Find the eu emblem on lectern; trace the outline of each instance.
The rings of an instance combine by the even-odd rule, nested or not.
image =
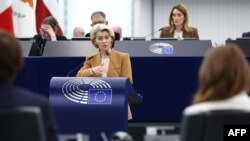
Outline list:
[[[62,91],[65,97],[71,101],[82,104],[111,104],[112,100],[112,89],[110,85],[106,82],[102,80],[98,79],[85,79],[83,82],[83,79],[76,78],[68,81],[63,84]]]

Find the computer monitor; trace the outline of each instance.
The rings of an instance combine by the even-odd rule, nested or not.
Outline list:
[[[237,44],[242,51],[243,51],[246,56],[250,56],[250,38],[245,38],[247,39],[243,38],[237,38],[237,40],[226,40],[226,44],[228,44],[232,43]]]

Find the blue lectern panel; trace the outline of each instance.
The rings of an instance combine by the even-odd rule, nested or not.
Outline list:
[[[131,86],[126,78],[95,78],[73,77],[52,77],[50,85],[50,93],[49,100],[59,128],[59,133],[78,133],[76,132],[86,133],[90,135],[90,140],[94,140],[97,141],[101,139],[99,135],[101,132],[105,132],[109,135],[116,131],[127,131],[127,94],[135,95],[135,93],[129,93],[129,91]]]

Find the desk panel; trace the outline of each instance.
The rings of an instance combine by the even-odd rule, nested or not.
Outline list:
[[[30,50],[33,42],[32,40],[19,40],[19,42],[21,46],[23,54],[24,57],[28,57],[29,55]]]
[[[131,121],[138,122],[176,122],[180,121],[182,111],[190,102],[194,93],[197,88],[197,76],[200,63],[201,63],[202,57],[131,57],[132,68],[134,84],[134,88],[143,96],[143,104],[131,105],[134,119]],[[19,75],[16,81],[16,84],[37,92],[49,97],[49,83],[52,76],[56,76],[65,77],[68,73],[85,60],[85,57],[27,57],[25,66]],[[73,72],[68,76],[74,76],[78,70]]]
[[[131,57],[160,57],[165,56],[163,57],[169,56],[167,57],[186,56],[204,56],[205,52],[212,46],[210,40],[179,40],[181,41],[173,40],[159,40],[155,41],[115,41],[115,44],[114,49],[124,52],[129,53]],[[90,56],[98,52],[98,49],[93,46],[91,42],[92,41],[63,41],[51,42],[47,41],[45,46],[43,54],[43,56],[49,57],[62,56],[67,56],[71,57],[73,56],[77,57],[86,56]],[[167,52],[163,50],[172,50],[169,52]]]
[[[250,39],[248,38],[240,38],[237,40],[226,40],[226,44],[232,43],[237,44],[242,51],[243,51],[246,56],[250,56]]]

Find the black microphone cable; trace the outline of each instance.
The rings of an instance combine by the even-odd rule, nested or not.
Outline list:
[[[153,35],[158,32],[164,29],[166,27],[163,27],[159,29],[153,32],[152,32],[149,34],[143,37],[146,39],[148,36]]]
[[[82,66],[84,62],[81,63],[74,68],[69,72],[67,73],[66,77],[67,77],[77,69],[81,66]],[[93,58],[93,56],[92,56],[87,59],[88,60],[89,60]]]
[[[68,73],[67,73],[66,77],[67,77],[73,72],[81,66],[83,65],[83,62],[81,63],[76,67],[73,69]]]

